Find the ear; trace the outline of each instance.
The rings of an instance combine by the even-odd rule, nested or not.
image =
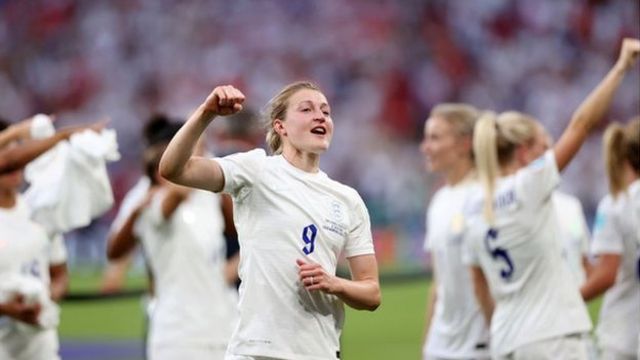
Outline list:
[[[529,160],[529,149],[527,145],[523,144],[521,144],[516,148],[515,152],[515,156],[517,161],[520,166],[527,166],[530,161]]]
[[[281,136],[286,136],[287,134],[286,129],[284,126],[284,121],[283,121],[279,119],[275,119],[274,121],[273,128],[275,129],[276,133],[280,135]]]

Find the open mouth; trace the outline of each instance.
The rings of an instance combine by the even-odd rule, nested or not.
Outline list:
[[[319,135],[326,135],[327,132],[326,128],[325,128],[321,126],[318,126],[311,129],[311,133]]]

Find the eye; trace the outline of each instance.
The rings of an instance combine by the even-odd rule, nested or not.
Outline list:
[[[330,112],[328,111],[323,111],[323,114],[326,116],[330,116]]]
[[[312,110],[309,108],[303,108],[302,107],[301,112],[308,112]]]

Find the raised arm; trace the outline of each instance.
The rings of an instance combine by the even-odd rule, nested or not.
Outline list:
[[[217,116],[231,115],[241,110],[245,97],[240,91],[231,85],[216,87],[207,98],[190,117],[170,142],[162,157],[159,168],[161,176],[177,184],[218,192],[222,190],[224,183],[224,176],[218,163],[213,160],[194,155],[195,144],[211,121]]]
[[[614,93],[620,84],[626,72],[633,64],[640,53],[640,40],[627,38],[623,40],[620,56],[617,62],[605,77],[580,105],[573,114],[571,121],[553,148],[557,164],[560,171],[567,165],[575,155],[587,137],[591,130],[600,120],[609,107],[611,103]]]
[[[80,131],[89,130],[100,131],[106,124],[105,120],[88,125],[70,127],[59,130],[56,134],[48,138],[37,140],[31,140],[22,144],[12,147],[7,147],[0,149],[0,174],[7,173],[19,169],[23,167],[36,158],[52,148],[61,141],[66,140],[73,134]]]

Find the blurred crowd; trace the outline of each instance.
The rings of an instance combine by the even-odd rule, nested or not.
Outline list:
[[[117,201],[140,175],[140,130],[148,116],[159,111],[184,119],[217,84],[232,83],[246,93],[248,105],[258,111],[281,86],[295,80],[309,79],[318,83],[329,98],[336,127],[332,148],[324,158],[322,167],[331,177],[357,188],[369,206],[376,236],[392,243],[382,246],[397,259],[410,259],[420,266],[426,202],[439,186],[438,180],[425,172],[418,146],[427,114],[435,104],[446,101],[466,102],[481,108],[497,110],[515,109],[537,116],[556,137],[580,101],[614,63],[622,36],[640,37],[640,1],[586,0],[560,2],[552,0],[398,1],[387,0],[207,1],[132,0],[94,1],[50,0],[32,1],[0,0],[0,115],[16,121],[38,112],[55,113],[63,125],[110,116],[110,127],[116,129],[123,159],[109,168]],[[600,151],[600,133],[586,144],[565,174],[563,188],[579,197],[590,218],[606,188]],[[608,120],[625,120],[640,112],[640,75],[636,66],[618,92]],[[91,257],[103,259],[104,233],[114,213],[74,236],[94,238],[96,245],[82,245],[94,252]],[[218,138],[225,132],[224,121],[210,129],[210,136]]]

